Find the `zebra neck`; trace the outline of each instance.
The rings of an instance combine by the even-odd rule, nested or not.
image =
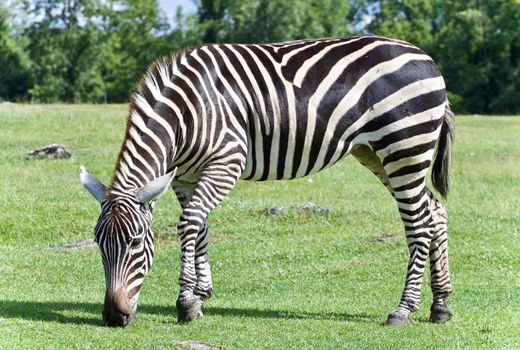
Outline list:
[[[140,83],[138,89],[130,98],[130,109],[125,138],[121,149],[110,189],[114,191],[129,192],[139,189],[159,177],[165,175],[177,155],[178,151],[183,148],[186,135],[183,118],[187,107],[183,100],[175,99],[172,91],[180,90],[172,81],[177,70],[174,58],[170,58],[161,60],[150,68]]]
[[[166,174],[168,167],[174,156],[174,147],[171,142],[162,142],[159,148],[156,143],[151,142],[148,144],[142,142],[138,145],[132,137],[127,137],[122,146],[119,157],[117,161],[113,178],[108,190],[112,194],[132,194],[154,180]],[[142,141],[146,141],[146,137],[142,137]]]
[[[150,163],[144,164],[138,159],[127,159],[123,158],[118,160],[112,181],[108,191],[111,193],[126,193],[124,194],[134,193],[156,179],[166,174],[168,170],[168,166],[171,161],[171,156],[167,154],[162,155],[155,155],[159,158],[157,163]]]

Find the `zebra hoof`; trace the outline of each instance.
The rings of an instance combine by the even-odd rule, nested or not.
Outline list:
[[[385,325],[393,327],[405,327],[409,325],[409,321],[408,320],[405,316],[398,313],[390,313],[385,323]]]
[[[177,313],[177,318],[179,323],[187,323],[193,320],[202,318],[203,316],[202,310],[201,310],[203,302],[198,298],[191,298],[193,299],[183,300],[178,299],[176,303]]]
[[[451,310],[446,306],[442,306],[441,305],[437,306],[432,306],[431,309],[429,321],[433,323],[443,323],[448,321],[452,318],[453,314]]]

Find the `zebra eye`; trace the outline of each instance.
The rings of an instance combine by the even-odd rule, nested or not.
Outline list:
[[[149,210],[150,208],[149,204],[143,203],[138,203],[139,209],[141,212],[146,214]]]
[[[131,244],[131,248],[135,248],[139,247],[142,243],[143,242],[143,238],[141,237],[136,237],[132,239]]]

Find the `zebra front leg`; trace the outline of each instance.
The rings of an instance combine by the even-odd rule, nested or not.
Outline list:
[[[234,163],[223,165],[215,164],[207,166],[198,183],[189,202],[184,208],[179,225],[178,231],[181,242],[181,270],[179,279],[180,289],[176,305],[177,305],[178,322],[188,322],[194,319],[202,317],[202,302],[211,295],[212,289],[209,261],[207,251],[208,247],[207,220],[209,213],[225,198],[240,176],[244,162],[244,157],[240,156],[240,166]]]
[[[202,308],[203,302],[210,297],[213,289],[208,255],[207,251],[208,243],[208,219],[204,218],[202,228],[198,233],[195,242],[195,254],[194,258],[195,272],[195,276],[191,276],[193,271],[187,266],[186,270],[188,277],[181,273],[180,282],[184,286],[184,292],[180,294],[177,302],[178,322],[188,322],[194,319],[198,319],[203,317]],[[191,259],[188,259],[188,266]],[[192,279],[195,278],[195,283]],[[181,291],[183,290],[181,286]]]
[[[208,221],[206,217],[204,221],[203,229],[198,233],[195,248],[195,266],[197,277],[197,283],[194,290],[194,295],[203,301],[211,297],[212,291],[213,290],[211,274],[208,251],[209,236],[208,231]]]
[[[204,222],[207,218],[196,209],[192,208],[188,205],[184,210],[179,221],[178,228],[178,233],[180,237],[181,247],[181,270],[179,278],[180,289],[178,298],[176,303],[178,322],[187,322],[202,317],[202,300],[193,293],[197,283],[197,276],[195,264],[196,239],[199,231],[203,229]]]
[[[447,304],[448,297],[452,290],[449,268],[448,257],[447,215],[444,207],[435,197],[432,201],[432,214],[434,225],[434,231],[429,250],[431,281],[431,288],[433,296],[433,300],[430,311],[430,322],[438,323],[447,321],[451,319],[453,315]]]

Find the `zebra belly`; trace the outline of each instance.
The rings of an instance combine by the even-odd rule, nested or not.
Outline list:
[[[246,159],[245,170],[240,178],[253,181],[282,180],[301,178],[316,173],[332,165],[345,156],[350,153],[350,143],[335,139],[333,133],[325,134],[323,138],[306,140],[303,138],[298,138],[296,129],[292,133],[280,131],[278,134],[264,135],[260,142],[253,137],[248,136],[248,150]],[[341,156],[332,159],[327,155],[341,151]],[[281,140],[274,140],[272,135],[277,135]],[[272,147],[273,143],[278,146],[276,148]]]

